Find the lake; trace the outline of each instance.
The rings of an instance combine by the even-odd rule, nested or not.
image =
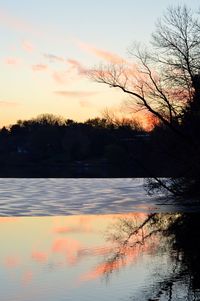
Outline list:
[[[194,294],[200,297],[199,290],[192,292],[189,272],[182,273],[182,267],[175,254],[171,251],[169,242],[160,235],[153,235],[141,244],[134,244],[132,240],[129,245],[123,244],[127,233],[122,231],[121,241],[111,239],[118,232],[124,221],[131,221],[135,224],[140,224],[147,216],[143,213],[128,213],[130,214],[90,215],[58,216],[44,217],[0,217],[0,242],[1,246],[0,257],[0,280],[1,286],[0,299],[6,301],[26,301],[97,300],[150,300],[150,298],[160,298],[155,300],[186,300],[190,290],[190,297]],[[170,292],[172,297],[168,299]]]
[[[169,199],[165,202],[163,194],[151,197],[146,194],[143,185],[144,179],[0,179],[0,300],[7,301],[62,301],[72,300],[89,301],[126,300],[157,301],[198,300],[200,296],[199,268],[200,254],[198,244],[198,226],[184,234],[186,242],[187,236],[191,239],[190,243],[183,243],[181,234],[175,235],[171,226],[181,221],[183,210],[178,212]],[[191,219],[198,222],[200,218],[196,213],[188,212],[187,229]],[[188,245],[196,246],[188,249]]]
[[[5,178],[0,180],[0,216],[38,216],[82,214],[116,213],[127,212],[171,212],[191,210],[196,211],[200,206],[190,202],[190,209],[187,204],[181,203],[175,205],[171,198],[166,199],[161,193],[160,195],[148,196],[143,185],[145,180],[141,178],[137,179],[86,179],[23,179],[18,178],[16,179]]]

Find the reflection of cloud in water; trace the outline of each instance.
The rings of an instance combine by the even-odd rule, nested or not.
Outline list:
[[[142,213],[134,213],[136,214],[122,215],[118,216],[116,223],[111,224],[107,234],[107,239],[113,247],[102,249],[102,253],[95,250],[94,251],[90,250],[89,254],[95,256],[101,255],[105,255],[103,261],[90,271],[80,276],[80,281],[86,281],[95,279],[104,276],[108,276],[112,273],[121,269],[135,262],[142,254],[147,253],[153,253],[159,245],[159,240],[157,235],[159,231],[149,229],[149,222],[154,215],[147,216],[146,214]]]
[[[48,258],[48,254],[44,252],[37,251],[33,251],[35,252],[32,252],[31,258],[35,261],[41,263],[47,262]]]
[[[159,228],[164,232],[168,227],[169,223],[179,217],[179,214],[160,214],[131,213],[127,214],[91,215],[81,216],[31,217],[27,218],[21,217],[10,223],[2,223],[3,231],[0,231],[0,242],[1,246],[0,259],[1,288],[6,288],[0,291],[0,300],[32,301],[67,300],[93,300],[100,301],[110,300],[111,295],[113,300],[124,300],[124,291],[127,297],[130,293],[130,299],[147,301],[150,295],[137,294],[146,289],[149,293],[149,287],[159,287],[161,279],[171,279],[173,268],[172,254],[167,251],[168,240],[166,238],[160,239]],[[116,275],[109,278],[109,288],[105,281],[101,280]],[[155,267],[159,274],[155,274]],[[110,295],[105,295],[108,290]],[[9,278],[10,273],[13,277]]]
[[[55,253],[60,253],[64,255],[66,259],[68,264],[73,265],[77,263],[78,258],[77,254],[81,249],[82,247],[79,241],[71,238],[57,238],[53,243],[52,247],[52,251]]]

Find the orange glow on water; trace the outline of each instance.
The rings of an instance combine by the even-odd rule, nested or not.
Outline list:
[[[107,230],[118,231],[115,226],[124,220],[128,222],[133,222],[133,225],[138,225],[142,223],[147,216],[145,213],[130,213],[128,214],[91,215],[61,217],[35,218],[16,218],[11,222],[17,222],[15,229],[15,236],[18,242],[18,246],[15,250],[15,254],[11,256],[7,256],[13,249],[14,238],[13,227],[14,224],[4,223],[4,236],[8,240],[8,244],[4,243],[5,251],[1,254],[5,268],[12,269],[19,268],[19,276],[23,285],[27,285],[33,281],[33,274],[31,265],[37,263],[38,267],[42,266],[53,265],[55,268],[70,269],[74,266],[78,267],[81,262],[97,262],[94,266],[90,266],[89,270],[81,271],[76,276],[77,283],[94,280],[118,270],[136,262],[142,253],[148,252],[152,252],[159,242],[157,238],[152,236],[151,240],[143,243],[141,239],[146,234],[145,229],[136,233],[130,240],[128,244],[120,245],[116,242],[111,240],[106,241]],[[30,241],[27,246],[27,236]],[[6,218],[3,222],[11,220]],[[41,234],[38,238],[38,230]],[[34,271],[35,278],[38,275]]]
[[[32,253],[32,256],[31,256],[34,261],[41,262],[41,263],[43,262],[47,262],[48,258],[48,254],[44,252],[42,252],[36,251]]]

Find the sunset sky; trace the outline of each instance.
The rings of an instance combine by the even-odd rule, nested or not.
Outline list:
[[[0,66],[1,70],[0,77],[1,84],[0,97],[0,126],[11,124],[20,119],[29,119],[43,113],[51,113],[76,120],[83,121],[89,118],[100,116],[102,111],[106,108],[117,109],[125,98],[120,92],[93,82],[86,78],[84,70],[103,63],[112,63],[121,58],[128,58],[127,49],[133,41],[148,42],[154,29],[155,22],[170,4],[186,4],[195,10],[200,7],[199,0],[187,1],[151,0],[153,1],[142,0],[138,1],[134,0],[103,0],[99,1],[89,0],[36,0],[32,1],[16,0],[0,0],[0,34],[1,38],[0,55]]]

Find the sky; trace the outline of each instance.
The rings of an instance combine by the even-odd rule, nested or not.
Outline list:
[[[119,111],[126,96],[119,91],[94,82],[86,76],[85,71],[101,64],[112,63],[119,59],[128,57],[128,49],[134,41],[148,43],[154,30],[156,21],[169,5],[185,4],[195,10],[200,7],[199,0],[185,1],[154,0],[150,1],[144,0],[103,0],[99,1],[89,0],[36,0],[32,1],[18,0],[0,0],[0,35],[1,39],[0,54],[0,80],[1,84],[0,95],[0,126],[7,126],[14,123],[18,120],[30,119],[44,113],[49,113],[80,121],[102,115],[103,111],[107,108],[112,110]]]

